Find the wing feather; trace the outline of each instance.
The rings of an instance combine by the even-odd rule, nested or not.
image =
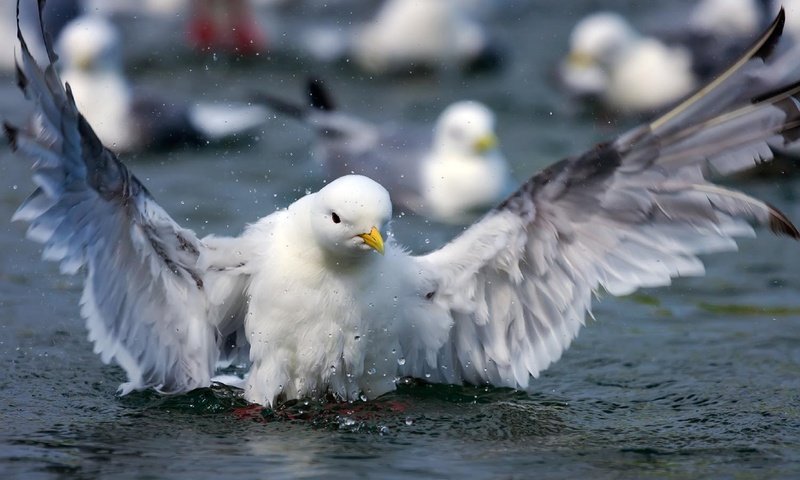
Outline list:
[[[167,392],[181,392],[209,384],[218,354],[215,335],[215,318],[211,317],[203,282],[204,272],[195,266],[202,246],[194,233],[177,225],[113,153],[105,149],[77,109],[68,87],[63,87],[53,64],[55,57],[49,39],[44,39],[50,62],[43,70],[34,60],[22,35],[18,30],[21,57],[17,65],[18,82],[27,97],[35,103],[36,111],[31,134],[8,124],[4,128],[14,150],[34,160],[33,178],[37,188],[15,213],[12,220],[29,222],[27,237],[44,244],[43,257],[60,263],[62,273],[75,273],[85,267],[86,278],[81,301],[81,315],[85,318],[94,350],[104,362],[117,362],[126,372],[129,381],[120,388],[122,392],[151,387]]]
[[[767,79],[777,79],[768,62],[783,25],[783,12],[753,47],[726,73],[660,119],[629,132],[578,157],[558,162],[537,174],[497,208],[441,249],[416,259],[437,280],[436,305],[450,312],[452,327],[449,338],[436,352],[436,363],[406,365],[405,374],[423,373],[432,381],[456,383],[465,382],[524,388],[566,350],[591,312],[591,295],[603,290],[614,295],[626,295],[639,288],[669,285],[673,277],[704,274],[699,254],[736,249],[735,237],[754,234],[752,223],[769,227],[773,232],[800,239],[800,233],[782,212],[745,194],[709,183],[709,174],[730,174],[771,159],[770,143],[781,145],[796,139],[800,106],[796,82],[779,88]],[[406,341],[412,359],[425,358],[421,339]]]

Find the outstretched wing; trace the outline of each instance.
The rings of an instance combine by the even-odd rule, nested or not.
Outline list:
[[[19,85],[27,97],[35,102],[36,110],[32,134],[5,123],[5,130],[13,149],[35,160],[33,178],[38,187],[16,212],[13,219],[29,222],[28,237],[44,244],[44,258],[60,262],[62,272],[73,274],[85,265],[87,276],[81,300],[81,314],[86,319],[90,339],[104,362],[114,361],[125,369],[129,382],[121,386],[122,392],[151,387],[167,392],[181,392],[209,384],[217,356],[214,327],[209,323],[202,274],[194,267],[201,246],[194,233],[177,225],[113,153],[105,148],[77,109],[68,86],[64,89],[53,65],[56,57],[47,38],[45,42],[50,63],[43,71],[35,62],[22,35],[18,30],[21,53],[17,74]]]
[[[770,68],[764,64],[779,37],[783,22],[783,12],[747,54],[717,80],[655,122],[640,127],[607,144],[601,144],[578,158],[563,160],[535,175],[507,200],[449,244],[417,260],[426,271],[436,272],[439,285],[431,301],[449,311],[453,324],[448,341],[434,353],[426,350],[426,339],[407,336],[405,374],[451,383],[467,382],[526,388],[530,380],[559,358],[577,334],[591,305],[591,294],[601,288],[615,295],[627,294],[640,287],[669,285],[672,277],[704,273],[698,254],[737,248],[733,237],[753,234],[750,222],[768,226],[772,231],[800,239],[800,233],[783,214],[755,198],[710,183],[705,177],[710,173],[730,174],[771,158],[768,142],[784,143],[798,137],[800,114],[797,84],[755,97],[751,94],[770,89]]]

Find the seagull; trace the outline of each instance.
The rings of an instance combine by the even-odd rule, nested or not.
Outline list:
[[[387,73],[400,72],[421,66],[437,71],[446,68],[466,71],[474,63],[480,62],[483,57],[498,57],[483,26],[467,15],[454,0],[389,0],[381,8],[375,17],[356,31],[352,42],[354,59],[364,70],[374,73]]]
[[[708,174],[729,174],[769,159],[768,143],[797,139],[800,110],[798,82],[772,84],[766,60],[781,35],[783,13],[732,68],[671,111],[581,155],[559,161],[536,174],[481,219],[439,249],[417,257],[383,234],[392,214],[390,195],[380,184],[363,176],[347,175],[248,226],[241,235],[200,237],[175,222],[122,161],[102,144],[54,69],[55,56],[48,43],[49,63],[43,70],[35,63],[21,34],[18,84],[37,108],[37,128],[31,133],[5,123],[5,131],[14,150],[35,160],[33,180],[38,186],[12,218],[30,223],[27,237],[44,244],[43,258],[60,262],[62,273],[86,272],[80,310],[101,360],[119,364],[128,375],[120,393],[150,388],[173,395],[209,385],[217,365],[247,351],[250,367],[243,396],[251,402],[267,406],[298,398],[373,399],[395,388],[397,378],[416,377],[431,382],[485,385],[529,389],[533,379],[562,355],[584,323],[594,291],[624,296],[639,288],[668,285],[673,277],[704,273],[699,254],[736,249],[735,237],[753,235],[753,223],[800,241],[800,233],[785,215],[761,200],[708,181]]]
[[[57,48],[64,62],[62,78],[70,84],[78,105],[102,142],[116,152],[134,152],[151,149],[178,147],[190,144],[199,145],[229,141],[256,133],[266,120],[268,112],[263,107],[243,104],[183,104],[164,95],[158,96],[135,92],[123,74],[120,36],[115,26],[102,15],[90,14],[75,19],[65,27],[58,39]]]
[[[696,88],[698,81],[692,69],[692,59],[690,51],[680,46],[669,46],[655,38],[640,36],[621,14],[610,12],[597,12],[583,19],[574,27],[570,37],[570,51],[558,67],[559,79],[566,89],[580,97],[597,98],[611,109],[624,114],[635,114],[655,110],[676,102]]]
[[[459,0],[388,0],[382,4],[375,16],[362,24],[342,31],[341,26],[330,28],[310,27],[303,34],[303,49],[320,61],[351,60],[361,69],[372,74],[397,74],[441,72],[448,71],[465,72],[495,69],[503,64],[503,52],[481,24],[473,18]]]
[[[750,45],[759,32],[778,11],[769,12],[766,0],[702,0],[685,14],[665,12],[682,20],[680,26],[662,22],[648,35],[640,34],[621,14],[605,11],[590,14],[576,24],[570,36],[570,52],[560,63],[558,71],[560,80],[567,91],[579,97],[599,100],[605,106],[616,113],[635,114],[647,113],[673,105],[693,91],[699,83],[712,79],[738,58],[740,52]]]
[[[309,106],[296,105],[268,95],[257,95],[257,100],[280,112],[301,120],[314,130],[318,139],[318,153],[329,177],[333,179],[346,174],[361,174],[378,181],[390,192],[394,204],[404,211],[413,212],[441,223],[464,224],[474,220],[514,190],[514,184],[507,162],[499,147],[499,142],[495,129],[495,114],[485,105],[474,100],[457,101],[443,110],[432,129],[394,123],[379,125],[337,110],[330,93],[319,79],[311,79],[307,89]]]

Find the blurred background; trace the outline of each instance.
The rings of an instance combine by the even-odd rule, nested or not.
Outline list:
[[[601,302],[591,323],[562,360],[544,374],[531,394],[468,387],[408,386],[376,403],[366,415],[341,411],[294,422],[236,417],[228,394],[213,391],[169,401],[151,394],[114,397],[124,373],[93,356],[77,307],[82,279],[58,275],[57,266],[40,261],[40,246],[24,239],[24,225],[0,222],[0,399],[0,471],[15,477],[201,478],[233,471],[245,475],[300,477],[328,475],[511,477],[539,474],[612,477],[736,475],[790,477],[800,470],[798,395],[800,364],[800,282],[795,244],[766,235],[742,243],[741,252],[707,258],[708,277],[678,280],[674,286]],[[501,154],[516,185],[553,161],[579,153],[660,113],[724,68],[771,20],[778,8],[769,1],[728,0],[699,2],[464,0],[85,0],[49,0],[45,24],[57,44],[62,74],[74,87],[79,107],[173,218],[199,234],[236,234],[247,224],[321,187],[331,175],[331,154],[311,113],[324,102],[374,128],[416,132],[403,137],[411,158],[433,149],[436,120],[449,105],[465,99],[480,102],[493,112],[494,155]],[[793,152],[781,152],[781,163],[733,182],[800,221],[800,184]],[[14,1],[0,0],[0,116],[20,124],[31,112],[13,79]],[[400,205],[391,229],[396,239],[416,252],[428,251],[456,235],[466,224],[414,213]],[[0,145],[0,218],[8,219],[32,189],[27,163]],[[800,11],[788,3],[787,40],[800,24]],[[23,11],[23,28],[32,44],[37,37],[34,15]],[[324,85],[327,103],[308,93],[312,78]]]

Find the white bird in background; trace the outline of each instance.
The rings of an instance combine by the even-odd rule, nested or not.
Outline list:
[[[757,34],[764,24],[765,8],[763,4],[765,0],[701,0],[691,11],[688,22],[690,28],[718,36],[753,38]],[[791,11],[788,16],[791,18]]]
[[[0,40],[4,46],[2,54],[0,57],[0,71],[5,72],[9,72],[13,71],[15,63],[14,53],[14,49],[16,29],[15,17],[12,15],[14,2],[11,0],[0,0],[0,10],[6,14],[0,16]]]
[[[441,0],[433,2],[426,0],[388,0],[373,20],[360,28],[353,41],[356,62],[367,71],[379,73],[399,71],[421,65],[436,69],[442,66],[458,69],[465,67],[480,56],[488,46],[488,37],[481,26],[463,14],[453,0]]]
[[[361,174],[378,181],[390,192],[394,204],[405,211],[414,212],[442,223],[463,224],[473,220],[499,202],[514,190],[515,183],[511,176],[507,162],[500,149],[495,127],[495,116],[487,106],[475,101],[459,101],[448,106],[440,115],[433,128],[395,124],[375,124],[336,109],[330,94],[319,80],[311,80],[308,86],[309,107],[293,104],[265,94],[258,98],[276,110],[300,119],[314,129],[319,140],[318,151],[330,179],[349,174]]]
[[[677,101],[689,94],[698,84],[692,69],[692,56],[686,48],[669,46],[654,38],[642,37],[621,15],[610,12],[600,12],[588,16],[575,25],[570,36],[570,51],[559,67],[559,77],[566,89],[579,96],[597,97],[612,110],[627,114],[657,110]]]
[[[116,152],[138,151],[150,148],[165,148],[190,144],[201,145],[246,137],[257,132],[266,120],[268,112],[264,107],[241,104],[194,104],[182,103],[164,95],[137,94],[130,86],[122,71],[121,40],[116,27],[101,15],[87,15],[75,19],[65,27],[58,39],[57,48],[63,61],[62,78],[69,83],[78,105],[102,142]]]
[[[489,70],[501,65],[503,56],[499,48],[482,25],[469,15],[457,0],[388,0],[382,4],[375,17],[360,25],[342,32],[339,26],[333,29],[315,27],[307,29],[304,35],[304,48],[316,58],[323,61],[351,59],[362,69],[373,74],[402,74],[426,72]]]
[[[217,362],[249,346],[250,369],[244,398],[264,406],[299,397],[374,398],[395,388],[395,378],[411,375],[432,382],[486,384],[524,389],[568,347],[584,322],[594,292],[602,289],[619,296],[641,287],[668,285],[672,277],[704,273],[698,254],[735,249],[734,237],[754,234],[750,221],[800,240],[800,233],[782,213],[749,195],[708,182],[707,173],[732,174],[770,157],[766,141],[796,140],[800,115],[797,83],[777,90],[764,63],[780,36],[783,14],[734,67],[691,99],[660,118],[575,157],[558,162],[529,179],[517,192],[443,248],[418,257],[381,236],[391,215],[389,194],[378,183],[361,176],[346,176],[247,227],[240,237],[199,237],[174,222],[124,164],[101,145],[50,65],[44,73],[34,62],[23,42],[19,84],[38,109],[38,129],[30,135],[6,124],[7,135],[16,151],[34,158],[36,189],[13,217],[31,223],[27,236],[44,244],[44,258],[59,261],[64,273],[87,272],[81,307],[96,353],[122,366],[129,377],[121,392],[149,388],[173,394],[209,385]]]

